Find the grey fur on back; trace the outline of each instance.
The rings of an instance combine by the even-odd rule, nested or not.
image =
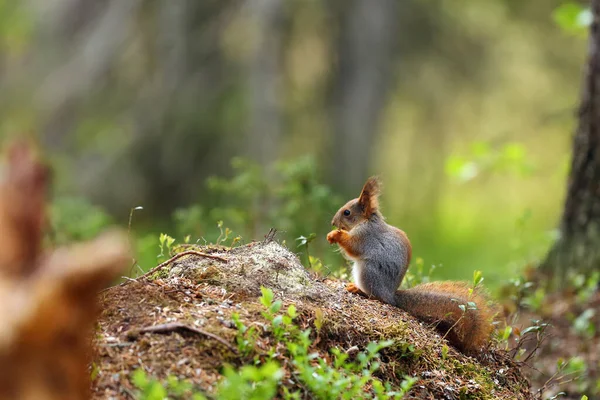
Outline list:
[[[396,305],[395,294],[406,272],[408,265],[408,249],[400,238],[396,229],[386,223],[380,215],[374,214],[369,220],[354,227],[351,232],[362,239],[357,245],[358,252],[361,256],[361,260],[355,262],[354,267],[355,283],[365,294],[373,296],[389,304]]]

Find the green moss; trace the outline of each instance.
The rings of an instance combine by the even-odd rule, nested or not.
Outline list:
[[[466,381],[479,386],[479,388],[470,391],[465,387],[461,388],[460,398],[463,399],[495,399],[492,395],[495,385],[490,374],[489,370],[482,366],[471,362],[465,362],[452,357],[448,357],[441,367],[446,367],[446,369],[454,375],[459,376]]]
[[[170,269],[167,265],[154,272],[150,277],[152,281],[161,279],[165,279],[168,278]]]

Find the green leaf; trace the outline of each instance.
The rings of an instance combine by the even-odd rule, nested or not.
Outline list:
[[[479,168],[477,164],[464,158],[455,155],[451,155],[448,159],[445,166],[445,170],[447,175],[453,178],[455,178],[462,182],[466,182],[471,180],[475,178],[479,173]]]
[[[270,308],[271,304],[272,304],[274,295],[272,290],[268,288],[262,287],[261,286],[261,290],[262,296],[260,297],[261,305],[262,303],[265,307]]]
[[[142,389],[147,386],[149,381],[145,373],[142,369],[138,369],[133,372],[132,377],[132,381],[136,387]]]
[[[502,151],[504,156],[507,161],[517,162],[521,161],[525,158],[526,154],[525,147],[520,143],[510,143],[505,145]]]
[[[287,312],[289,316],[293,319],[294,317],[295,319],[297,315],[297,311],[295,306],[294,305],[290,305],[288,308]]]
[[[449,351],[449,347],[447,345],[443,345],[442,348],[442,359],[446,359]]]
[[[145,400],[164,400],[167,396],[167,392],[165,388],[157,381],[153,381],[149,385],[144,392]]]
[[[282,303],[279,299],[278,301],[273,302],[270,308],[270,312],[273,314],[277,313],[281,308],[282,307]]]
[[[473,286],[476,286],[482,283],[484,278],[483,279],[482,272],[478,270],[475,270],[473,276]]]
[[[97,364],[93,362],[91,366],[92,368],[90,375],[90,380],[93,381],[96,379],[99,374],[100,370]]]
[[[318,331],[319,333],[323,325],[324,320],[324,316],[322,311],[320,308],[316,308],[318,309],[315,309],[315,315],[314,324],[318,334]]]
[[[580,4],[573,2],[566,2],[555,9],[552,14],[552,17],[555,23],[564,31],[571,34],[580,34],[586,31],[592,20],[592,16],[590,10]]]
[[[506,326],[503,333],[502,334],[502,340],[507,341],[510,336],[512,332],[512,327],[510,326]]]
[[[273,326],[280,326],[283,321],[283,319],[281,315],[279,315],[275,317],[272,322]]]

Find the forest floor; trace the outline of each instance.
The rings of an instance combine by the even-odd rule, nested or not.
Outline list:
[[[523,311],[519,317],[516,326],[526,327],[532,325],[532,320],[538,320],[549,325],[537,343],[529,343],[527,347],[531,348],[539,345],[536,355],[527,362],[524,371],[530,380],[533,392],[542,388],[542,398],[546,399],[563,392],[559,398],[567,400],[580,400],[584,394],[590,399],[599,398],[600,394],[600,333],[597,329],[600,325],[600,293],[592,287],[592,290],[571,291],[544,296],[535,311]]]
[[[133,382],[134,371],[141,369],[150,377],[163,381],[173,377],[189,381],[195,390],[210,397],[222,379],[223,366],[227,364],[235,367],[274,360],[283,368],[283,375],[277,390],[280,397],[285,390],[300,392],[301,398],[315,398],[314,388],[303,380],[293,359],[281,336],[277,337],[273,322],[265,313],[264,301],[261,297],[261,286],[268,287],[282,303],[282,311],[293,305],[298,312],[293,323],[301,329],[311,328],[309,352],[318,355],[311,362],[316,366],[320,360],[330,366],[335,363],[331,348],[337,348],[351,360],[371,342],[392,339],[394,344],[380,351],[378,370],[373,373],[377,380],[390,383],[392,389],[399,390],[406,375],[418,378],[406,398],[443,399],[475,398],[480,399],[532,399],[527,381],[508,353],[492,347],[475,358],[466,356],[453,348],[431,328],[394,307],[348,293],[344,289],[344,283],[337,280],[322,280],[308,273],[293,253],[272,240],[233,248],[201,247],[194,249],[223,259],[209,258],[192,254],[182,257],[148,276],[109,289],[101,295],[102,313],[98,322],[92,373],[94,398],[138,398],[139,390]],[[251,328],[255,334],[252,338],[240,332]],[[244,341],[239,339],[249,339],[251,349]],[[160,325],[160,332],[150,332]]]

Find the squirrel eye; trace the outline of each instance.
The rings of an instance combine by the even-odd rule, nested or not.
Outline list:
[[[351,212],[349,211],[351,210],[346,209],[345,211],[344,209],[343,215],[345,216],[349,216]]]

